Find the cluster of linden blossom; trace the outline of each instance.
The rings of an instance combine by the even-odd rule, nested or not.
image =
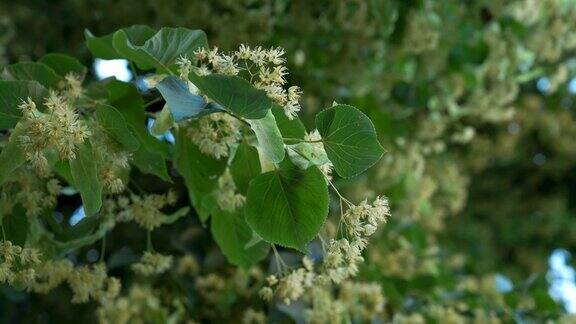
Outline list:
[[[108,277],[105,264],[103,263],[98,263],[91,267],[87,266],[83,266],[75,269],[69,275],[67,280],[73,292],[72,303],[84,303],[90,300],[100,301],[114,298],[120,293],[121,287],[120,281],[117,279],[112,277]]]
[[[309,323],[338,323],[345,322],[345,318],[352,318],[364,322],[371,322],[384,314],[385,299],[382,292],[380,284],[374,283],[358,283],[346,282],[341,286],[337,297],[333,296],[331,289],[326,286],[317,286],[311,289],[311,293],[309,297],[312,306],[305,311],[306,318]]]
[[[128,294],[102,303],[96,311],[99,322],[103,324],[118,324],[141,323],[146,323],[150,321],[151,317],[155,319],[165,319],[171,322],[177,323],[184,322],[192,324],[195,322],[187,318],[183,303],[176,298],[168,300],[163,305],[163,299],[159,296],[158,292],[147,286],[139,285],[133,285]]]
[[[11,285],[21,285],[25,287],[31,286],[36,278],[36,273],[35,268],[41,263],[39,250],[32,248],[22,247],[14,244],[10,241],[0,242],[0,283],[7,283]]]
[[[176,270],[177,274],[183,276],[189,276],[193,277],[197,275],[200,271],[200,266],[197,261],[195,257],[189,254],[186,254],[178,259]]]
[[[166,216],[161,210],[166,207],[175,204],[177,200],[176,194],[172,191],[169,191],[165,194],[151,194],[140,196],[133,194],[129,197],[119,197],[117,203],[111,201],[107,201],[106,206],[106,212],[110,214],[116,213],[116,218],[118,221],[125,222],[133,220],[140,226],[149,231],[163,224]]]
[[[441,24],[439,17],[434,12],[426,11],[411,11],[406,19],[407,25],[405,35],[403,40],[403,44],[407,51],[418,54],[435,49],[439,43],[440,37],[440,33],[439,28]]]
[[[387,236],[387,240],[392,246],[385,249],[370,249],[369,254],[371,263],[376,265],[382,269],[382,273],[392,276],[408,279],[412,278],[417,275],[432,275],[438,272],[439,265],[437,256],[439,252],[439,247],[434,244],[429,244],[424,251],[420,251],[406,238],[396,233],[392,233]]]
[[[114,194],[121,193],[125,188],[125,184],[123,180],[119,177],[119,174],[130,167],[129,160],[130,162],[131,155],[127,153],[122,152],[116,153],[109,152],[106,154],[101,154],[105,160],[100,167],[99,174],[100,172],[100,179],[102,180],[102,184],[108,189],[110,193]]]
[[[149,276],[161,274],[168,270],[172,265],[173,261],[173,257],[170,255],[161,255],[163,254],[147,251],[146,251],[138,262],[132,265],[132,270],[141,275],[145,276]]]
[[[199,119],[198,121],[191,123],[187,130],[187,134],[194,144],[196,144],[202,153],[219,159],[228,156],[230,147],[235,144],[241,139],[240,122],[236,118],[224,113],[214,113]]]
[[[552,62],[562,59],[563,54],[576,48],[576,35],[572,32],[576,26],[575,20],[576,14],[576,9],[573,5],[561,0],[542,0],[536,4],[533,0],[527,4],[521,2],[515,7],[511,5],[512,12],[520,22],[535,25],[531,30],[527,43],[529,48],[536,54],[538,58],[545,61]],[[535,19],[528,22],[522,20],[525,16],[535,14]],[[546,7],[546,10],[540,10],[540,6]]]
[[[44,209],[54,207],[61,188],[61,186],[58,180],[54,178],[47,180],[40,179],[35,173],[26,171],[25,167],[20,167],[0,190],[2,202],[0,211],[6,214],[10,214],[14,205],[19,204],[26,210],[26,216],[38,216]]]
[[[202,308],[202,315],[213,318],[218,318],[222,301],[227,299],[230,295],[250,297],[254,296],[257,292],[257,290],[263,280],[263,272],[258,268],[253,266],[248,272],[237,269],[233,269],[223,274],[209,273],[205,275],[196,277],[195,282],[196,289],[202,301],[207,306]]]
[[[43,113],[38,110],[35,103],[29,98],[21,103],[18,108],[23,112],[23,116],[18,128],[21,128],[22,133],[19,137],[19,142],[26,158],[40,175],[48,175],[49,171],[48,162],[45,156],[45,150],[54,148],[58,151],[61,159],[69,160],[75,159],[77,147],[81,144],[90,136],[90,132],[68,100],[64,97],[59,95],[55,92],[51,92],[45,102],[47,109],[46,113]]]
[[[218,189],[216,192],[216,197],[219,207],[223,210],[232,212],[238,208],[244,205],[246,197],[241,194],[237,193],[236,189],[237,189],[230,171],[228,167],[218,180]]]
[[[103,263],[99,263],[92,266],[84,266],[75,268],[70,260],[49,260],[36,266],[34,280],[27,285],[29,290],[39,293],[47,293],[66,281],[73,293],[72,303],[85,303],[91,300],[102,302],[102,301],[115,298],[119,293],[121,289],[120,281],[116,278],[108,277],[106,272],[106,268]]]
[[[336,240],[331,240],[327,248],[327,253],[324,260],[324,265],[326,273],[333,282],[338,283],[358,273],[358,264],[363,262],[362,253],[367,246],[368,238],[374,234],[380,224],[385,223],[390,215],[390,211],[388,200],[383,197],[377,197],[371,206],[365,201],[356,206],[352,206],[343,214],[341,219],[343,226],[344,234],[349,238],[343,238]]]
[[[68,98],[70,100],[74,100],[80,98],[83,92],[82,84],[83,80],[80,76],[74,73],[70,72],[71,73],[66,74],[64,88],[62,92],[64,97]]]
[[[125,190],[125,184],[122,177],[129,173],[132,154],[128,152],[116,141],[110,137],[108,132],[104,131],[93,132],[90,141],[97,160],[101,162],[98,166],[100,178],[105,189],[112,194],[118,194]],[[102,127],[94,120],[90,120],[88,125],[92,129],[97,129]]]
[[[263,324],[267,323],[267,317],[265,313],[261,311],[257,311],[252,308],[249,308],[244,311],[242,318],[242,324]]]
[[[368,238],[375,233],[379,225],[386,222],[390,214],[388,199],[378,196],[370,206],[365,200],[357,206],[352,205],[342,216],[341,220],[344,233],[348,238],[329,241],[320,274],[314,270],[314,263],[309,257],[305,256],[302,261],[304,267],[293,270],[288,274],[280,278],[272,275],[267,278],[267,285],[260,290],[260,296],[265,300],[269,301],[276,297],[288,304],[302,297],[305,292],[316,285],[325,285],[331,282],[339,284],[358,273],[358,264],[364,261],[362,254],[367,245]]]
[[[296,117],[301,108],[299,101],[301,94],[300,88],[296,86],[285,88],[286,82],[287,68],[283,65],[286,61],[283,57],[284,51],[281,47],[266,49],[259,47],[252,48],[242,44],[237,51],[228,54],[220,53],[216,47],[210,50],[203,48],[195,52],[195,57],[199,64],[199,67],[193,67],[191,63],[188,63],[186,58],[181,58],[179,61],[181,75],[193,69],[200,75],[206,75],[214,73],[228,75],[236,75],[245,72],[249,78],[249,80],[256,88],[264,90],[273,101],[284,108],[285,113],[288,118],[292,119]]]

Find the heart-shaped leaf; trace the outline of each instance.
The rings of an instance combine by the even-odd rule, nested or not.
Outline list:
[[[351,106],[345,105],[337,105],[324,110],[317,114],[315,122],[317,128],[321,135],[326,152],[336,171],[339,175],[345,178],[349,178],[357,175],[363,172],[376,163],[382,156],[384,151],[377,139],[377,135],[374,127],[370,119],[357,109]]]
[[[316,167],[311,167],[305,170],[298,169],[287,158],[280,169],[262,174],[251,181],[248,191],[245,209],[246,221],[255,232],[268,242],[304,251],[307,244],[317,235],[324,223],[328,213],[328,204],[329,200],[327,184],[321,171]]]

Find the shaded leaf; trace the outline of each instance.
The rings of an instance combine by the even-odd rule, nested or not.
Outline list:
[[[70,168],[75,187],[80,193],[84,207],[84,210],[87,217],[92,216],[100,210],[102,203],[102,185],[96,161],[96,157],[89,142],[86,142],[80,146],[76,158],[70,161]]]
[[[84,32],[86,40],[86,44],[93,56],[103,59],[115,59],[124,58],[116,50],[113,45],[113,39],[114,33],[99,37],[94,36],[87,28]],[[141,45],[147,40],[153,36],[157,32],[153,29],[144,25],[135,25],[121,29],[125,33],[132,44]]]
[[[169,152],[167,144],[160,141],[148,133],[145,123],[146,121],[144,103],[135,86],[129,83],[114,80],[106,84],[108,92],[108,101],[113,106],[122,114],[131,131],[136,137],[140,143],[140,146],[134,154],[132,163],[142,172],[155,175],[166,181],[171,181],[170,177],[168,173],[165,160],[168,156]]]
[[[230,165],[230,169],[233,179],[238,191],[242,194],[246,194],[251,180],[261,174],[261,167],[257,149],[244,142],[242,142],[236,150],[235,155]]]
[[[135,151],[139,148],[140,144],[137,139],[129,129],[125,119],[121,113],[115,108],[111,106],[102,104],[98,104],[96,107],[95,114],[96,119],[105,132],[129,151]]]
[[[176,149],[174,159],[174,166],[183,178],[187,187],[190,199],[195,208],[198,212],[203,209],[203,205],[211,200],[206,201],[204,197],[209,196],[216,187],[219,176],[223,173],[226,166],[226,159],[219,160],[203,154],[195,144],[190,139],[186,137],[185,130],[179,129],[176,133]]]
[[[76,58],[64,54],[56,53],[49,53],[42,57],[39,61],[53,69],[57,74],[63,77],[70,73],[82,76],[86,74],[86,67],[81,64]]]
[[[64,79],[60,76],[51,68],[45,64],[34,62],[19,62],[5,67],[2,73],[2,78],[5,80],[10,80],[35,81],[48,88],[58,88],[60,82],[63,82]]]
[[[26,160],[18,144],[19,131],[12,133],[10,140],[0,153],[0,186],[7,180],[11,173],[23,164],[24,164]]]
[[[14,127],[22,115],[20,110],[18,109],[18,105],[24,100],[29,97],[39,106],[41,106],[46,92],[45,88],[42,85],[35,81],[8,81],[0,80],[0,130],[10,129]]]
[[[11,213],[7,215],[4,215],[1,219],[4,230],[6,237],[6,239],[17,245],[24,246],[26,241],[30,226],[28,218],[26,214],[26,210],[19,204],[15,205]]]
[[[220,211],[214,213],[211,223],[211,232],[216,242],[229,262],[246,270],[263,259],[268,255],[270,245],[263,241],[254,244],[249,247],[246,246],[251,242],[253,236],[253,232],[244,219],[242,210],[238,210],[234,212]]]

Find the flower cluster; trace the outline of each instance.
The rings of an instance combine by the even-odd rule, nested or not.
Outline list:
[[[173,261],[173,257],[169,255],[164,255],[157,253],[146,251],[142,257],[141,257],[140,261],[132,265],[132,270],[141,275],[146,276],[156,275],[161,274],[168,270],[172,265]]]
[[[22,133],[19,137],[19,142],[27,160],[30,161],[35,170],[42,175],[49,174],[48,161],[45,155],[45,151],[53,148],[57,150],[61,159],[68,160],[75,159],[77,147],[85,141],[90,136],[90,132],[85,124],[79,119],[79,115],[65,97],[61,96],[52,91],[44,103],[47,108],[46,113],[40,112],[37,108],[35,103],[29,98],[20,104],[18,108],[22,111],[23,117],[19,126]]]
[[[348,278],[357,274],[358,270],[358,264],[364,261],[362,254],[367,245],[368,238],[375,233],[379,225],[385,222],[390,215],[390,211],[388,200],[382,197],[377,197],[371,206],[365,200],[357,206],[352,206],[342,215],[343,230],[348,238],[343,238],[336,240],[331,240],[327,248],[327,253],[324,260],[325,271],[329,278],[335,283],[339,283]]]
[[[103,185],[108,189],[110,193],[114,194],[121,193],[125,188],[125,183],[119,175],[125,170],[129,170],[130,166],[129,162],[132,155],[124,152],[119,152],[115,154],[111,152],[106,153],[108,154],[101,154],[106,161],[99,170]]]
[[[244,313],[242,319],[242,324],[263,324],[267,323],[267,318],[264,312],[260,311],[257,311],[252,308],[248,308]]]
[[[127,295],[118,297],[101,303],[97,311],[99,323],[106,324],[115,324],[144,323],[148,322],[153,318],[160,322],[170,322],[179,323],[184,322],[193,324],[195,322],[189,319],[185,314],[184,308],[181,301],[176,298],[169,299],[163,303],[165,296],[159,296],[158,291],[143,285],[133,285]]]
[[[227,54],[219,52],[218,48],[214,48],[209,50],[203,48],[195,52],[195,58],[199,62],[199,66],[194,69],[200,75],[205,75],[213,73],[228,75],[237,75],[241,73],[246,73],[250,81],[256,88],[264,90],[271,99],[283,108],[287,117],[291,119],[296,117],[301,108],[299,101],[301,94],[300,88],[296,86],[285,88],[287,82],[285,77],[288,73],[287,69],[284,65],[285,61],[283,57],[285,50],[279,47],[266,50],[261,47],[252,48],[242,44],[237,51]],[[179,64],[181,73],[189,71],[192,66],[185,61],[181,59]]]
[[[29,290],[39,293],[47,293],[66,281],[73,292],[72,303],[85,303],[91,300],[100,302],[114,298],[120,293],[121,285],[119,280],[112,277],[108,277],[104,263],[99,263],[92,266],[84,266],[76,268],[68,259],[58,260],[49,260],[41,263],[38,259],[38,252],[31,252],[30,258],[34,265],[34,269],[29,269],[29,280],[26,284]],[[24,252],[25,248],[21,250]]]
[[[197,145],[202,153],[212,156],[218,159],[228,156],[230,147],[236,143],[241,139],[240,126],[239,121],[230,115],[223,113],[215,113],[204,117],[193,123],[187,128],[187,134],[193,143]]]
[[[63,95],[70,100],[74,100],[80,98],[83,92],[82,83],[82,77],[74,73],[71,72],[65,75],[65,79],[66,83],[63,91]]]
[[[320,272],[315,271],[313,260],[305,256],[302,261],[303,267],[291,271],[280,279],[274,275],[267,277],[267,285],[260,290],[260,296],[264,299],[269,301],[276,296],[287,304],[302,297],[305,292],[317,285],[324,286],[331,283],[340,284],[347,279],[356,275],[359,271],[358,266],[364,260],[362,254],[367,245],[368,238],[375,233],[379,225],[387,221],[390,214],[388,199],[378,196],[370,206],[365,200],[357,206],[352,205],[342,216],[341,220],[344,234],[347,238],[343,238],[329,242]]]
[[[125,222],[133,220],[139,225],[145,229],[150,231],[163,224],[166,218],[166,216],[161,210],[166,207],[175,204],[177,200],[177,196],[172,190],[165,194],[151,194],[140,196],[133,194],[129,197],[119,197],[117,203],[111,201],[107,202],[106,208],[108,213],[117,215],[116,218],[119,221]]]
[[[228,167],[218,180],[218,189],[216,192],[217,203],[222,210],[229,211],[231,212],[244,205],[246,197],[241,194],[237,193],[235,184],[231,173]]]
[[[38,177],[35,173],[29,172],[25,167],[17,170],[14,174],[0,190],[2,197],[2,212],[9,216],[15,204],[20,204],[25,210],[27,216],[37,216],[44,210],[55,206],[57,198],[60,192],[61,188],[60,182],[54,178],[45,179]]]
[[[404,40],[404,45],[407,50],[413,53],[418,54],[435,49],[438,45],[440,38],[440,33],[439,29],[440,25],[440,18],[435,13],[426,11],[427,12],[411,11],[407,19],[407,29]]]
[[[73,292],[72,303],[84,303],[90,300],[101,301],[115,298],[120,293],[121,287],[120,281],[117,279],[112,277],[108,277],[104,263],[99,263],[92,266],[84,266],[74,269],[68,276],[67,280]]]
[[[10,241],[0,242],[0,283],[7,283],[11,285],[21,285],[25,287],[28,287],[33,284],[36,277],[35,267],[41,263],[40,258],[41,256],[39,250],[32,248],[22,247],[14,244]]]
[[[385,301],[380,285],[376,283],[361,283],[345,282],[341,287],[339,292],[335,299],[330,289],[327,289],[325,285],[312,288],[310,298],[312,303],[310,308],[306,309],[306,318],[309,323],[328,323],[332,322],[337,323],[344,322],[344,318],[352,318],[360,322],[372,322],[383,317]]]

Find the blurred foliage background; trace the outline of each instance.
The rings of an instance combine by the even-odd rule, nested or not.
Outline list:
[[[573,215],[576,207],[576,125],[575,117],[576,69],[576,0],[487,1],[365,0],[314,1],[296,0],[156,0],[22,0],[0,2],[0,65],[38,58],[51,51],[72,54],[91,66],[90,54],[83,44],[85,28],[100,36],[127,25],[146,24],[153,27],[180,26],[205,30],[212,45],[228,50],[243,44],[286,47],[290,83],[300,85],[303,91],[303,114],[311,119],[317,108],[330,106],[333,101],[355,105],[371,117],[387,152],[380,163],[359,179],[337,184],[357,200],[383,193],[390,198],[393,218],[371,244],[360,278],[381,284],[386,300],[386,310],[380,321],[401,323],[540,322],[547,320],[572,322],[561,301],[555,301],[549,293],[553,276],[548,264],[551,253],[557,249],[576,252],[576,228]],[[76,321],[85,315],[89,306],[70,306],[57,293],[45,296],[6,293],[0,300],[0,319],[9,322]],[[222,294],[211,297],[213,301],[191,301],[202,305],[201,318],[214,322],[261,301]],[[127,227],[125,241],[110,243],[119,249],[142,240]],[[198,229],[186,234],[204,248],[209,237]],[[157,234],[165,245],[175,244],[168,230]],[[204,267],[222,267],[221,262],[211,261],[208,254]],[[221,270],[226,280],[244,280],[233,274]],[[131,255],[116,256],[121,264]],[[163,287],[169,291],[171,284],[167,279]]]

